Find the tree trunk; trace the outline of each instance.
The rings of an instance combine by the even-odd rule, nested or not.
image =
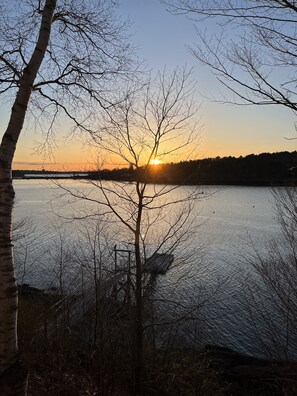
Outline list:
[[[16,362],[9,366],[6,370],[2,372],[0,379],[0,396],[23,396],[27,394],[28,374],[28,370],[19,359]]]
[[[27,67],[23,71],[15,101],[13,105],[8,126],[3,136],[0,148],[0,387],[0,396],[11,396],[26,395],[27,383],[27,370],[23,368],[18,356],[17,329],[17,315],[18,301],[17,288],[15,276],[12,239],[12,213],[14,201],[14,191],[12,183],[12,163],[18,139],[22,129],[35,78],[45,55],[49,40],[53,18],[53,14],[56,6],[56,0],[47,0],[42,14],[42,18],[37,43]]]
[[[135,333],[135,383],[136,395],[141,395],[142,388],[143,374],[143,312],[142,289],[142,269],[140,253],[139,244],[138,247],[135,243],[136,272],[136,310]]]
[[[143,313],[143,309],[142,286],[142,266],[140,248],[140,240],[142,212],[143,206],[142,202],[143,196],[143,191],[140,191],[139,184],[137,182],[137,189],[139,201],[138,202],[138,214],[136,223],[135,236],[135,251],[136,273],[136,310],[135,333],[135,368],[134,372],[135,378],[135,395],[142,395],[143,381]]]

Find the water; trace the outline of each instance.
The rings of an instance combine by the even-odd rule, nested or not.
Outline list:
[[[175,252],[175,266],[164,276],[159,278],[155,287],[156,293],[162,293],[182,306],[193,307],[193,312],[198,315],[202,324],[199,328],[187,327],[181,334],[182,341],[194,343],[202,338],[205,343],[213,343],[234,348],[240,351],[258,356],[267,356],[267,349],[262,340],[256,333],[251,318],[245,304],[249,290],[247,283],[252,277],[249,262],[255,248],[263,255],[268,254],[268,244],[271,239],[279,236],[280,228],[274,216],[273,197],[269,188],[263,187],[244,187],[224,186],[222,187],[200,187],[200,199],[196,203],[190,217],[199,225],[197,233],[190,232],[183,246]],[[48,266],[49,258],[54,256],[55,246],[59,246],[55,231],[66,240],[62,257],[67,257],[68,241],[73,241],[80,231],[81,223],[77,221],[70,221],[74,213],[76,217],[85,217],[90,211],[98,215],[97,205],[93,202],[77,201],[69,195],[64,195],[58,186],[49,181],[29,180],[15,180],[16,199],[15,216],[16,221],[25,216],[30,216],[37,228],[34,232],[37,242],[31,246],[28,253],[38,256],[38,246],[48,246],[49,250],[46,255],[42,254],[35,262],[42,268],[42,275],[36,276],[36,266],[28,265],[19,272],[19,280],[37,284],[43,282],[56,271]],[[129,242],[131,235],[127,229],[122,229],[110,216],[110,221],[104,227],[104,231],[109,233],[108,238],[111,248],[116,242],[119,246],[128,247],[123,241]],[[158,214],[150,224],[150,242],[152,246],[166,230],[164,222],[168,225],[178,211],[176,208],[162,217]],[[90,199],[99,193],[90,186],[78,181],[63,181],[63,185],[72,189],[81,189]],[[170,193],[176,200],[196,187],[184,187]],[[162,315],[169,315],[170,309],[167,304]],[[133,210],[130,203],[125,211]],[[128,187],[124,194],[132,194]],[[175,313],[180,309],[173,305]],[[128,219],[124,211],[120,212]],[[66,225],[62,226],[62,221],[66,221]],[[55,228],[50,227],[55,222]]]

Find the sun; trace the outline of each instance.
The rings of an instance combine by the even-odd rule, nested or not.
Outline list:
[[[151,165],[157,165],[161,164],[161,161],[158,159],[152,159],[150,162]]]

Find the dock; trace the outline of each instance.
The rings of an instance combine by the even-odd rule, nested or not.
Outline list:
[[[174,259],[174,258],[173,254],[167,254],[155,253],[149,258],[148,258],[144,264],[143,269],[144,272],[148,272],[155,275],[161,274],[165,274],[168,270],[170,266]]]

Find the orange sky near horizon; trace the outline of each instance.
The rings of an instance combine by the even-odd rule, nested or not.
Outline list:
[[[202,129],[201,137],[195,158],[206,158],[220,156],[244,156],[252,153],[257,154],[264,152],[291,151],[296,150],[296,140],[289,140],[285,138],[296,138],[295,123],[296,119],[294,114],[289,110],[281,106],[238,106],[226,105],[205,99],[207,97],[218,97],[217,93],[222,88],[209,69],[200,65],[189,52],[185,46],[195,40],[195,30],[190,21],[181,16],[177,17],[168,13],[158,0],[121,0],[120,15],[124,18],[130,18],[133,23],[131,27],[132,41],[138,49],[137,55],[142,59],[147,59],[148,67],[155,71],[186,64],[190,67],[194,66],[193,78],[197,83],[197,93],[195,99],[198,104],[202,103],[200,112]],[[81,171],[94,168],[96,163],[96,152],[89,152],[89,147],[78,140],[72,140],[65,142],[65,137],[69,131],[63,129],[60,125],[60,130],[55,130],[56,144],[52,151],[52,157],[46,157],[35,152],[36,146],[36,141],[42,141],[39,131],[34,131],[29,128],[24,128],[18,143],[13,165],[13,169],[58,170],[76,170]],[[0,139],[7,126],[11,104],[7,103],[1,103],[0,112]],[[114,158],[106,157],[103,167],[108,168],[115,168],[124,165]],[[186,159],[176,157],[174,163]],[[154,29],[152,29],[151,20],[154,20]],[[167,162],[165,157],[162,161]]]
[[[295,135],[294,123],[295,119],[293,114],[282,108],[268,107],[247,107],[225,106],[213,103],[207,103],[202,106],[201,113],[203,127],[194,159],[214,157],[234,156],[236,157],[265,152],[294,151],[296,147],[296,140],[287,140]],[[34,152],[36,148],[36,140],[40,139],[37,133],[29,130],[25,130],[18,143],[13,165],[13,169],[44,170],[53,170],[70,171],[75,170],[82,171],[97,168],[98,159],[95,150],[90,151],[90,147],[78,140],[72,140],[65,142],[63,137],[68,131],[57,131],[57,137],[61,137],[56,142],[56,147],[53,148],[52,157],[45,157]],[[104,160],[100,159],[101,167],[113,169],[125,166],[119,159],[106,156]],[[162,162],[177,162],[188,159],[176,156],[175,160],[162,158]],[[0,119],[0,129],[4,126],[3,119]]]

